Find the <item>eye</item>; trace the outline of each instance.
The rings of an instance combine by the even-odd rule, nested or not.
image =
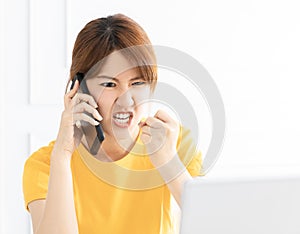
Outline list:
[[[103,82],[105,83],[101,83],[100,85],[106,87],[116,87],[116,84],[112,82]]]
[[[138,86],[146,84],[146,82],[144,81],[140,81],[132,83],[133,86]]]

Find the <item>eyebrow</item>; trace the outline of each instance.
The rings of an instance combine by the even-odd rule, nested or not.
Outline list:
[[[117,78],[105,75],[99,75],[95,78],[100,78],[109,79],[117,81],[119,81]],[[136,77],[132,78],[131,77],[130,81],[139,80],[140,79],[145,80],[145,78],[141,76]]]

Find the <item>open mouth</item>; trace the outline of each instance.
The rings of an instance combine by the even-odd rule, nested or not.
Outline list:
[[[120,127],[128,127],[130,124],[131,120],[133,116],[133,113],[131,112],[118,112],[113,115],[113,119],[115,124]]]

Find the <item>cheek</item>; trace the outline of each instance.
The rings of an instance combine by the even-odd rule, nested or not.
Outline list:
[[[146,88],[145,89],[137,90],[137,91],[133,93],[134,100],[136,107],[136,111],[141,114],[143,115],[148,113],[150,109],[151,105],[150,103],[151,95],[150,89]]]
[[[149,116],[150,115],[150,111],[151,109],[149,104],[148,103],[144,103],[140,105],[135,109],[136,114],[135,117],[138,122],[139,120],[140,122],[141,118],[145,118]]]
[[[111,94],[103,92],[103,96],[102,94],[97,101],[97,103],[99,107],[100,113],[104,119],[109,117],[110,119],[110,115],[113,105],[115,101],[115,96]]]
[[[147,102],[151,97],[151,92],[149,87],[145,87],[143,88],[137,89],[132,91],[132,95],[134,98],[136,106],[137,105],[139,105],[139,104]]]

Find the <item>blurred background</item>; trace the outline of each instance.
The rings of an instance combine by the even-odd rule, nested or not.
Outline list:
[[[0,136],[0,232],[4,234],[13,233],[31,233],[29,216],[24,207],[22,189],[22,176],[24,163],[31,153],[56,138],[61,113],[63,109],[63,96],[69,72],[72,48],[77,34],[89,20],[117,13],[123,13],[138,22],[148,34],[153,44],[169,46],[185,52],[198,60],[207,70],[213,78],[223,98],[226,114],[226,135],[223,149],[216,164],[206,176],[222,176],[229,173],[235,177],[243,176],[246,170],[250,177],[260,173],[275,175],[282,173],[298,173],[300,165],[300,122],[300,69],[300,27],[299,0],[262,0],[242,1],[234,0],[224,1],[218,0],[189,2],[176,0],[131,1],[61,0],[44,1],[32,0],[0,0],[0,49],[1,53],[0,64],[0,123],[1,127]],[[198,94],[194,93],[193,100],[200,100],[197,114],[199,118],[200,143],[204,156],[209,144],[212,128],[209,116],[209,109]],[[166,71],[161,71],[162,79],[177,75]],[[181,90],[183,94],[188,92],[188,88]]]

